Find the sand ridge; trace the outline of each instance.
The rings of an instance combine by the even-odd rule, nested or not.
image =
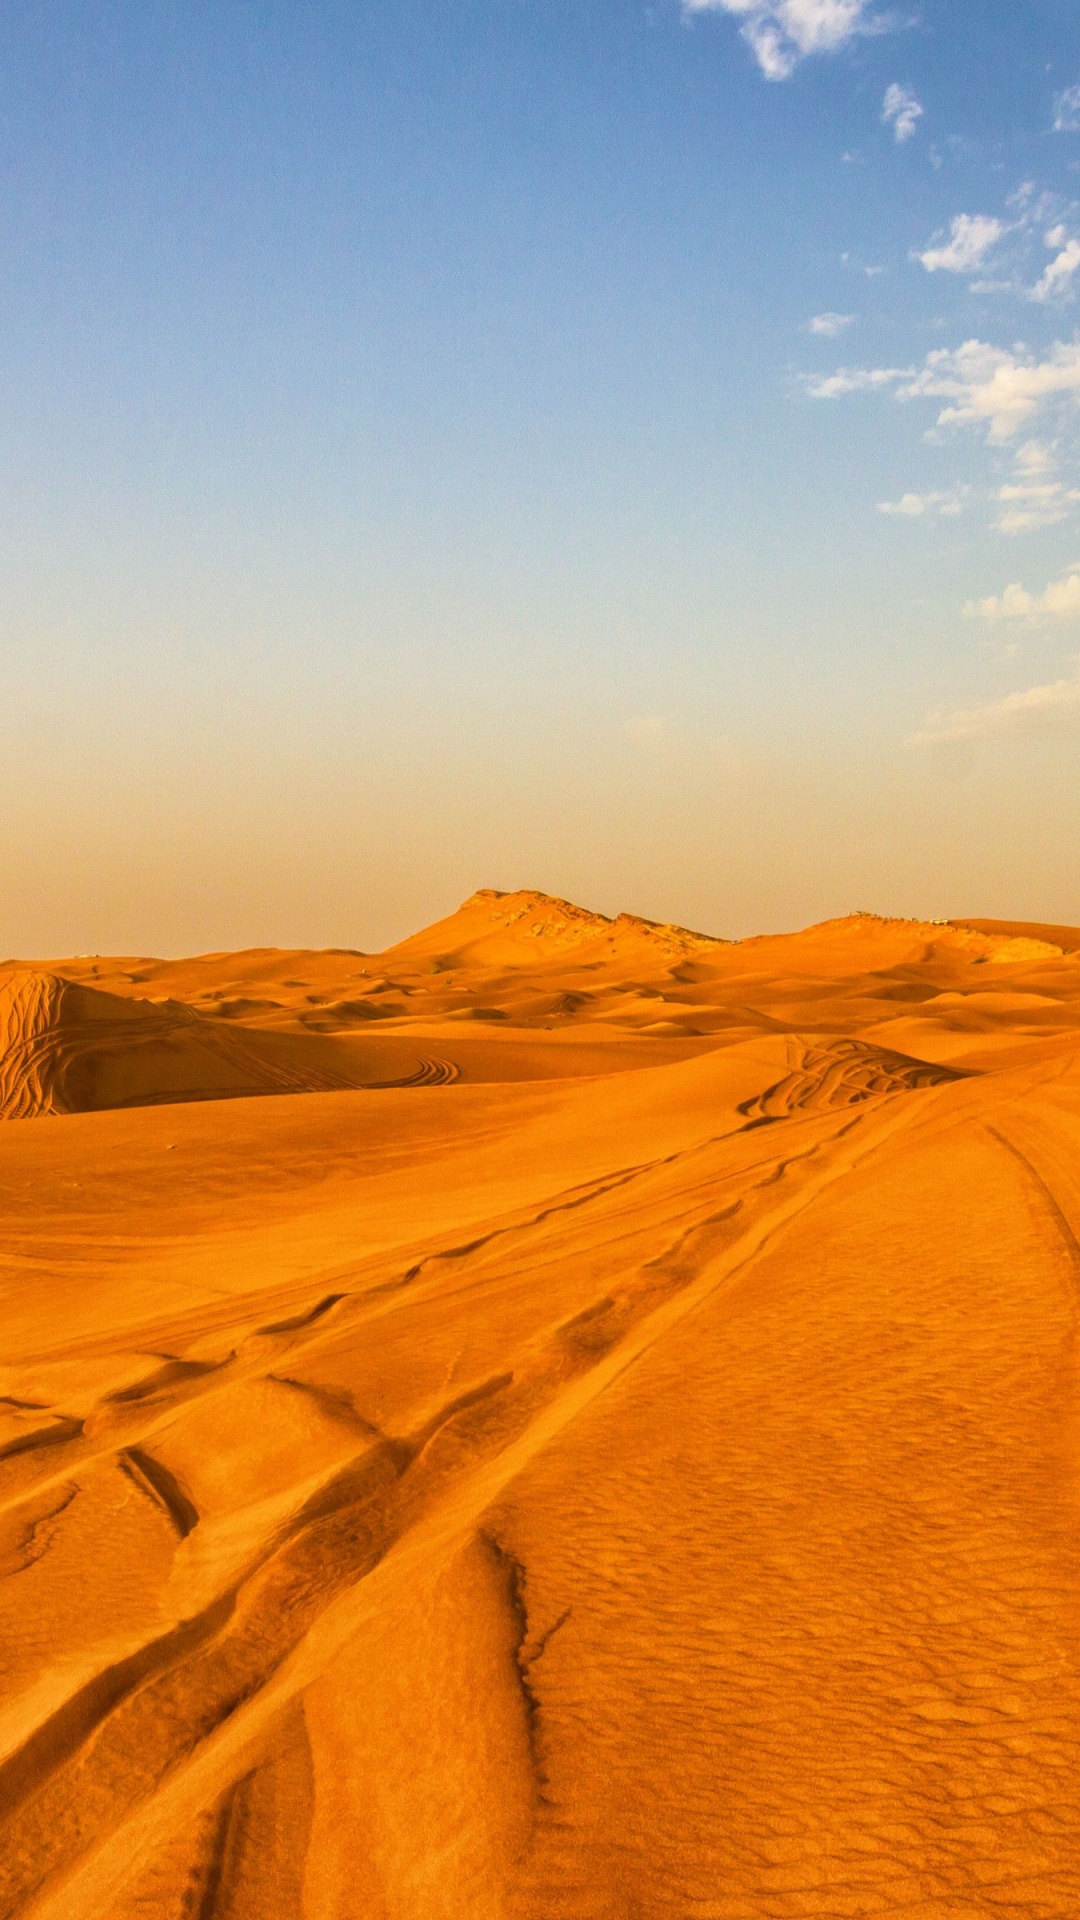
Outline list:
[[[379,954],[261,949],[178,961],[90,956],[0,969],[0,1093],[6,1115],[340,1088],[596,1075],[694,1056],[763,1033],[801,1032],[868,1037],[899,1050],[948,1059],[972,1031],[1000,1031],[1008,1042],[1033,1021],[1070,1028],[1080,989],[1078,958],[1039,930],[1009,924],[927,923],[856,914],[793,934],[732,942],[623,913],[610,918],[533,891],[480,890],[447,918]],[[19,1061],[11,1010],[44,975],[60,982],[28,1048],[41,1063],[32,1070]],[[902,1023],[916,1007],[937,1033],[907,1047]],[[144,1022],[141,1046],[129,1027],[112,1046],[109,1025],[127,1017]],[[1023,991],[1026,1024],[1001,995]]]
[[[529,895],[480,892],[449,920],[381,955],[255,952],[178,962],[90,958],[4,970],[7,1078],[28,1111],[0,1134],[0,1915],[223,1920],[791,1919],[848,1914],[1072,1916],[1080,1899],[1080,1670],[1074,1628],[1080,1566],[1074,1351],[1080,1272],[1080,975],[1068,929],[926,924],[859,915],[793,935],[731,943]],[[192,1045],[208,1060],[351,1061],[356,1079],[328,1087],[163,1078],[160,1050]]]
[[[362,1062],[329,1052],[324,1043],[225,1025],[178,1000],[129,998],[37,969],[14,966],[0,974],[0,1120],[119,1107],[364,1087]],[[458,1076],[454,1063],[420,1054],[406,1071],[376,1084],[392,1086],[445,1084]]]

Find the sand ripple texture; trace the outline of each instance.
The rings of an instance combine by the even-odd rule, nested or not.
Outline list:
[[[71,962],[7,969],[4,1098],[17,1122],[0,1128],[0,1912],[48,1920],[538,1920],[1073,1919],[1080,1910],[1080,1016],[1080,933],[993,925],[942,930],[863,917],[781,940],[727,944],[525,896],[487,895],[391,956],[211,956],[193,963],[101,962],[92,987]],[[416,1007],[352,1067],[376,1083],[253,1087],[190,1075],[170,1101],[143,1053],[205,1028],[240,1060],[330,1062],[289,978],[338,1007],[346,968]],[[78,1036],[95,1023],[93,1076],[80,1079]],[[493,1026],[456,1017],[469,986]]]

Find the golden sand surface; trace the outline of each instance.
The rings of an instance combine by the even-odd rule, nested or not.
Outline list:
[[[989,922],[927,924],[858,915],[792,935],[730,942],[532,895],[486,892],[444,922],[382,954],[257,951],[178,961],[94,956],[0,967],[0,1755],[0,1915],[50,1920],[534,1920],[1073,1919],[1080,1913],[1080,931]]]

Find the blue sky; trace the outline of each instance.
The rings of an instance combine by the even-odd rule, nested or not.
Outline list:
[[[1080,817],[1080,12],[1063,0],[880,7],[871,1],[445,0],[445,4],[73,4],[60,10],[12,3],[0,17],[0,897],[5,951],[173,950],[263,942],[375,945],[447,909],[476,885],[527,885],[738,934],[853,909],[1080,919],[1075,869]]]

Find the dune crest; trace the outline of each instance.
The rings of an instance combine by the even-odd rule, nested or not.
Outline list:
[[[610,918],[560,898],[530,889],[509,892],[482,888],[469,897],[452,915],[388,950],[391,954],[406,955],[442,951],[444,963],[461,962],[535,966],[540,958],[560,957],[580,948],[597,948],[604,956],[646,953],[658,958],[718,949],[730,944],[720,939],[626,913]]]

